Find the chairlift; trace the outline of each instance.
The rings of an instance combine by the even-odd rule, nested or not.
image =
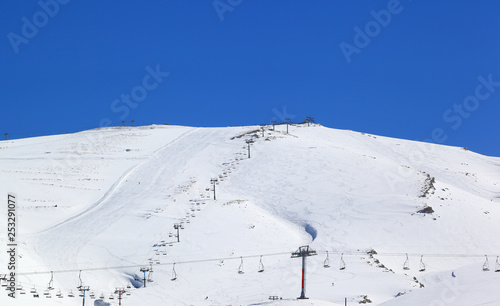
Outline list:
[[[51,277],[47,287],[48,290],[52,290],[55,289],[51,286],[53,286],[53,271],[51,271]]]
[[[26,293],[27,292],[23,289],[25,288],[21,289],[20,293],[21,295],[25,295]]]
[[[91,299],[95,299],[95,293],[93,292],[92,291],[89,295]]]
[[[241,259],[240,265],[238,271],[239,274],[244,274],[243,267],[243,261],[242,257],[240,257]]]
[[[18,284],[20,285],[17,285],[16,290],[20,291],[21,290],[23,289],[22,285]]]
[[[406,259],[404,263],[403,268],[405,270],[410,270],[409,263],[408,253],[407,255],[406,253]]]
[[[74,297],[73,291],[71,289],[69,293],[68,292],[68,297]]]
[[[326,251],[326,259],[324,261],[324,265],[323,263],[324,268],[328,268],[330,267],[329,256],[328,251]]]
[[[105,299],[104,293],[102,291],[101,294],[99,297],[101,299]]]
[[[112,294],[110,294],[109,299],[109,300],[113,300],[114,299],[114,295]]]
[[[345,267],[345,263],[343,259],[343,253],[341,254],[340,263],[339,270],[344,270],[346,266]]]
[[[483,265],[483,271],[489,271],[489,264],[487,255],[485,255],[486,260],[485,261]]]
[[[164,250],[162,253],[163,256],[166,256],[167,254],[166,250],[165,252]]]
[[[177,275],[175,269],[175,262],[173,265],[172,274],[171,281],[175,281],[177,279]]]
[[[422,272],[426,270],[426,267],[424,262],[423,261],[423,255],[421,255],[420,263],[420,267],[419,272]]]
[[[259,269],[258,271],[259,273],[264,272],[264,266],[262,260],[262,255],[260,256]]]
[[[30,291],[30,293],[37,293],[36,289],[34,286]]]
[[[152,276],[153,270],[152,265],[150,265],[150,267],[147,280],[149,282],[153,282]]]
[[[43,294],[46,295],[44,296],[50,295],[50,291],[47,289],[46,289]]]
[[[497,256],[496,261],[495,268],[495,272],[500,272],[500,267],[499,256]]]

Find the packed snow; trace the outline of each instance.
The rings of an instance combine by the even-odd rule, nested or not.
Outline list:
[[[258,127],[199,128],[163,125],[102,128],[71,134],[4,141],[0,142],[0,193],[5,200],[1,207],[0,240],[1,249],[7,249],[7,194],[17,194],[18,257],[16,299],[8,297],[4,280],[0,292],[0,305],[82,305],[78,286],[89,286],[85,297],[86,305],[119,305],[117,288],[124,289],[122,305],[338,305],[368,303],[375,305],[500,305],[500,266],[497,259],[500,254],[500,158],[486,156],[461,148],[390,138],[351,131],[327,128],[317,124],[290,125],[288,134],[285,125]],[[306,258],[306,300],[297,300],[301,293],[301,258],[291,258],[292,253],[306,244],[318,254]],[[7,274],[8,256],[4,250],[0,254],[0,274]]]

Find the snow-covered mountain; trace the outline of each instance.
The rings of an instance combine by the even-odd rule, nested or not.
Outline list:
[[[422,143],[304,124],[291,126],[266,127],[263,133],[259,127],[196,128],[173,126],[120,127],[96,129],[78,133],[0,142],[0,193],[3,198],[0,243],[2,250],[7,247],[7,194],[17,194],[18,290],[16,299],[9,298],[4,286],[0,291],[0,305],[82,305],[77,286],[89,286],[85,305],[118,305],[116,288],[123,288],[131,295],[125,294],[121,305],[337,305],[365,303],[388,305],[500,305],[500,266],[495,262],[500,254],[500,158],[481,155],[462,148]],[[293,251],[306,244],[318,254],[306,258],[306,295],[311,300],[296,300],[301,292],[301,258],[290,258]],[[0,274],[7,273],[8,255],[4,250],[0,254]],[[152,281],[143,286],[141,267],[154,270],[145,274]],[[483,271],[487,255],[489,271]],[[179,243],[174,225],[179,227]],[[46,291],[50,281],[54,289]],[[34,288],[40,297],[32,297]]]

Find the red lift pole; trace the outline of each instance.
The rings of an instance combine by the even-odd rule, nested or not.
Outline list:
[[[302,259],[302,281],[301,296],[297,299],[308,299],[305,295],[305,279],[306,261],[306,257],[310,256],[317,255],[316,251],[308,248],[310,247],[308,246],[301,246],[297,251],[292,253],[292,258],[296,258],[301,257]]]

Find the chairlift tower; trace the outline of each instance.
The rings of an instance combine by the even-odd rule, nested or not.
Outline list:
[[[287,129],[286,134],[288,134],[288,127],[290,122],[290,118],[285,118],[286,126],[287,124]]]
[[[82,305],[85,306],[85,298],[86,294],[85,296],[86,291],[89,291],[90,289],[90,287],[88,286],[81,286],[77,287],[79,291],[81,291],[83,296],[83,300]]]
[[[253,142],[250,138],[249,140],[246,140],[246,142],[248,146],[248,157],[249,159],[251,155],[250,154],[250,147]]]
[[[149,267],[141,267],[140,271],[143,272],[144,275],[143,278],[144,287],[146,287],[147,280],[146,277],[146,272],[150,271]]]
[[[123,305],[121,303],[122,298],[122,294],[126,292],[125,288],[123,287],[116,287],[115,294],[118,294],[119,305]]]
[[[310,256],[317,255],[316,251],[311,249],[310,249],[308,245],[304,246],[301,246],[297,251],[292,253],[291,258],[296,258],[301,257],[302,259],[302,281],[301,296],[297,299],[308,299],[305,295],[305,282],[306,262],[306,257]]]
[[[272,120],[271,123],[273,126],[273,131],[275,131],[275,125],[277,121],[276,120]]]
[[[177,242],[181,242],[180,241],[179,229],[182,228],[181,224],[177,223],[174,224],[174,229],[178,230],[177,231],[177,236],[176,234],[177,240]]]
[[[216,183],[218,183],[218,179],[217,178],[213,178],[212,177],[211,182],[213,185],[214,200],[216,200]]]

